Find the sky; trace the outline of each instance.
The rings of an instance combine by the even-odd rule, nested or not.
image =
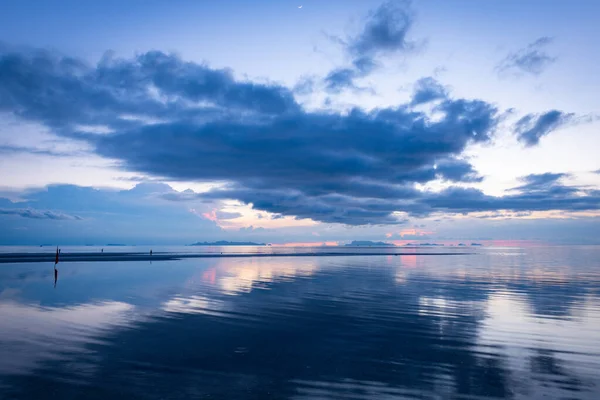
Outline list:
[[[125,2],[2,0],[0,4],[0,244],[176,244],[220,240],[323,244],[367,240],[401,243],[413,240],[537,240],[554,243],[600,244],[600,79],[597,70],[600,2],[527,1],[477,2],[462,0],[382,1],[224,1],[220,2],[133,0]]]

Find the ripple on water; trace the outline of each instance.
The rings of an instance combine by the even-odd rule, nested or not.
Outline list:
[[[401,399],[518,399],[571,398],[597,400],[600,396],[597,377],[600,366],[600,247],[564,247],[548,248],[477,249],[478,254],[446,256],[379,256],[218,259],[114,263],[64,263],[55,289],[52,276],[42,264],[4,264],[0,270],[0,398],[43,398],[50,392],[56,397],[120,398]]]

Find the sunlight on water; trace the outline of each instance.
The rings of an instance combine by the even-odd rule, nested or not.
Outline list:
[[[481,248],[473,255],[444,256],[390,255],[349,257],[286,257],[193,259],[145,262],[60,262],[56,288],[51,266],[44,263],[0,264],[0,398],[186,398],[395,399],[418,398],[432,399],[551,398],[599,399],[600,391],[600,247]]]

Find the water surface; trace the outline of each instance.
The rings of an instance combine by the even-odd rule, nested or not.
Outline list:
[[[186,259],[176,261],[88,262],[59,263],[55,288],[52,263],[0,264],[0,399],[81,398],[183,399],[192,398],[235,399],[482,399],[491,398],[546,399],[551,398],[600,399],[600,247],[583,247],[479,248],[476,255],[426,256],[279,257]]]

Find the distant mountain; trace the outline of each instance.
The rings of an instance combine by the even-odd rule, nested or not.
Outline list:
[[[478,243],[471,243],[471,246],[482,246],[482,244]]]
[[[192,244],[188,245],[191,246],[266,246],[266,244],[264,243],[246,242],[239,242],[221,241],[217,241],[215,242],[199,242]]]
[[[128,246],[125,244],[106,244],[106,246],[119,246],[117,247]]]
[[[347,247],[368,246],[377,246],[382,247],[380,246],[391,247],[395,247],[395,245],[391,243],[382,242],[366,241],[352,241],[351,243],[343,245]]]

